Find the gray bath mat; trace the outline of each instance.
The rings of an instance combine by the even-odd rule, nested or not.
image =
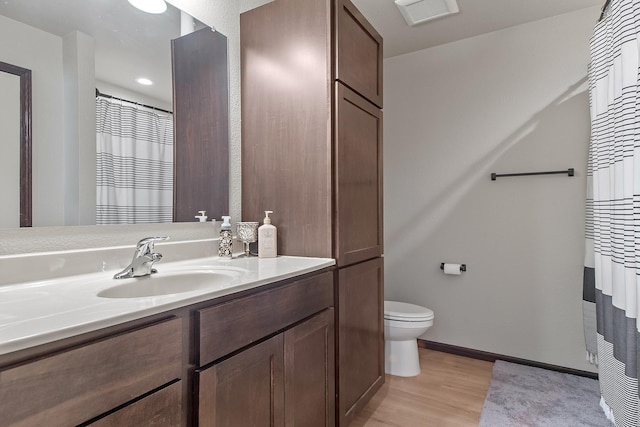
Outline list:
[[[614,425],[607,420],[599,405],[600,399],[598,380],[497,360],[494,366],[492,378],[482,411],[479,427],[610,427]]]

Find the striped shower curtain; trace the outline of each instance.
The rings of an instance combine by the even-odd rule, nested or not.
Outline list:
[[[134,104],[97,96],[96,101],[97,150],[96,181],[97,188],[96,217],[96,224],[150,223],[171,222],[173,215],[173,119],[171,114],[159,113],[154,110]]]
[[[591,42],[591,61],[589,73],[589,84],[591,119],[591,139],[589,159],[588,187],[593,193],[587,197],[587,255],[585,259],[584,303],[586,348],[594,361],[597,354],[601,392],[601,405],[609,418],[618,426],[640,426],[639,414],[638,375],[640,347],[640,328],[638,323],[640,271],[640,98],[639,67],[640,0],[611,0],[610,13],[596,25]]]

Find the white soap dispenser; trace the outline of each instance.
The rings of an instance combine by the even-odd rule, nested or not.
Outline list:
[[[271,220],[269,216],[274,211],[265,211],[265,217],[263,221],[263,225],[258,228],[258,254],[259,258],[273,258],[277,256],[277,228],[271,224]]]
[[[200,221],[198,222],[206,222],[208,217],[206,215],[206,211],[201,210],[199,213],[201,215],[197,215],[194,217]]]
[[[220,235],[218,255],[220,259],[232,259],[232,234],[231,229],[230,216],[222,216],[223,222],[221,226]]]

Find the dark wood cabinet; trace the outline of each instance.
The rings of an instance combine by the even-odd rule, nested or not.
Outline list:
[[[383,105],[383,39],[372,26],[349,0],[336,0],[335,13],[336,52],[335,71],[336,79],[368,99],[381,109]]]
[[[340,270],[336,284],[336,307],[349,307],[354,310],[348,317],[340,308],[336,314],[337,424],[344,426],[383,383],[384,347],[382,323],[383,310],[382,281],[383,226],[382,155],[382,38],[349,0],[276,0],[241,15],[242,107],[242,214],[244,220],[259,220],[264,209],[274,209],[273,220],[278,229],[279,254],[335,258]],[[350,330],[354,321],[361,327],[370,325],[366,334]],[[355,353],[359,356],[359,367],[350,362]],[[358,306],[359,300],[375,304]],[[373,271],[364,275],[363,269]]]
[[[334,377],[333,310],[329,309],[288,330],[240,352],[197,373],[198,413],[198,427],[250,426],[323,427],[334,426]]]
[[[284,397],[283,336],[280,334],[197,373],[198,395],[198,427],[225,427],[236,426],[271,427],[284,425]]]
[[[337,332],[338,340],[338,363],[340,372],[338,385],[340,392],[338,401],[339,413],[342,417],[343,425],[347,425],[384,382],[385,376],[384,368],[383,309],[384,305],[383,288],[383,265],[382,258],[376,258],[362,263],[339,270],[338,293],[337,298],[339,302],[338,313],[339,324]]]
[[[335,369],[334,346],[334,316],[333,309],[328,309],[284,333],[285,407],[285,427],[331,427],[335,425]]]
[[[336,218],[335,227],[336,235],[334,252],[339,266],[344,266],[365,260],[381,256],[383,248],[382,217],[382,111],[362,97],[340,83],[336,83],[335,178],[335,202]]]
[[[182,319],[175,318],[169,320],[75,348],[2,370],[0,374],[0,418],[2,426],[36,426],[65,427],[87,422],[119,406],[135,400],[149,392],[180,379],[182,374]],[[178,424],[160,424],[165,425],[179,425],[181,414],[181,392],[174,404],[165,409],[164,417],[169,416],[171,420],[178,419]],[[140,412],[139,416],[144,419],[156,417],[155,408],[141,404],[137,409],[154,411],[146,414]]]
[[[165,427],[177,427],[182,426],[181,418],[182,408],[182,386],[181,382],[175,382],[168,386],[149,395],[129,405],[94,422],[87,424],[88,427],[138,427],[142,426]]]
[[[199,368],[196,373],[196,390],[198,407],[196,426],[233,426],[330,427],[335,425],[335,406],[334,297],[334,271],[329,271],[197,311],[196,315]]]
[[[242,215],[244,220],[260,220],[265,209],[274,208],[273,220],[278,228],[278,253],[285,255],[333,257],[341,267],[382,255],[382,113],[376,102],[381,103],[382,39],[348,0],[277,0],[241,15],[242,106]],[[338,28],[337,81],[333,75],[332,28],[336,26],[331,12],[334,8],[350,10],[349,19],[341,19],[345,13],[337,13]],[[359,55],[372,47],[366,44],[358,46],[363,36],[374,45],[375,55],[364,62],[356,56],[341,60],[344,55]],[[367,93],[375,99],[367,99]]]
[[[242,217],[244,221],[262,220],[265,209],[274,210],[273,222],[278,228],[278,254],[287,255],[333,257],[332,214],[332,122],[333,82],[331,78],[331,0],[276,0],[241,15],[242,162]]]
[[[73,425],[102,427],[153,426],[166,427],[209,426],[249,426],[330,427],[335,425],[335,393],[334,286],[335,269],[331,267],[183,307],[137,320],[4,355],[0,359],[0,426],[5,427],[40,426],[65,427]],[[268,262],[263,268],[275,268]]]
[[[326,272],[279,287],[203,309],[197,311],[199,356],[199,365],[203,366],[262,339],[333,305],[333,272]]]

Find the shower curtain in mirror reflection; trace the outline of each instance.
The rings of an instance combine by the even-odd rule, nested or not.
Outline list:
[[[125,102],[101,97],[96,97],[97,154],[96,177],[97,193],[96,224],[151,223],[172,222],[173,184],[173,119],[171,114],[157,112],[148,108]]]
[[[640,0],[612,0],[608,16],[596,25],[590,45],[589,89],[591,116],[591,134],[587,188],[592,190],[587,196],[586,224],[587,250],[585,261],[584,300],[587,347],[591,353],[597,352],[602,409],[617,426],[640,426],[639,407],[638,374],[640,366],[640,175],[640,86],[638,73],[640,64]],[[587,315],[589,304],[595,308],[595,316]]]

